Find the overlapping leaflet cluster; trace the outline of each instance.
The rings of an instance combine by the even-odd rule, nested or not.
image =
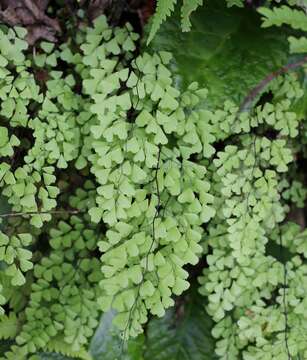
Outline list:
[[[0,237],[1,283],[2,294],[0,300],[10,310],[9,317],[2,316],[3,330],[0,337],[13,339],[17,342],[6,355],[8,359],[28,359],[40,349],[61,352],[71,356],[88,358],[88,354],[82,347],[92,335],[100,314],[97,304],[97,298],[100,292],[98,284],[101,278],[100,263],[95,257],[99,233],[86,214],[86,208],[91,205],[90,194],[94,187],[92,183],[82,181],[83,189],[79,189],[74,197],[64,195],[68,188],[66,175],[60,171],[74,161],[77,169],[84,160],[81,155],[86,122],[90,120],[91,114],[87,112],[87,101],[75,91],[76,75],[71,72],[63,73],[57,65],[63,55],[59,50],[52,52],[54,44],[41,43],[41,54],[24,57],[28,45],[23,39],[25,33],[24,29],[15,28],[1,33],[1,98],[0,157],[1,205],[7,202],[10,206],[7,214],[0,213],[2,221]],[[71,208],[81,215],[68,217],[67,212]],[[6,325],[15,331],[6,333]],[[51,228],[43,223],[52,220]],[[51,216],[58,213],[63,220]],[[64,193],[59,199],[60,188]],[[72,177],[78,176],[73,169]]]
[[[306,256],[306,235],[298,225],[286,222],[286,215],[289,210],[288,203],[283,200],[282,193],[287,192],[284,197],[289,200],[294,187],[300,187],[298,180],[291,185],[284,177],[300,149],[293,147],[294,139],[299,143],[299,123],[303,121],[291,109],[292,104],[302,97],[303,93],[294,75],[288,75],[271,83],[270,89],[274,95],[272,102],[257,107],[251,115],[244,113],[239,117],[233,116],[232,124],[220,120],[216,126],[216,138],[221,137],[227,143],[227,139],[235,134],[237,142],[226,145],[223,151],[218,151],[210,169],[212,176],[212,187],[217,214],[207,228],[204,244],[212,249],[212,254],[207,256],[209,267],[200,279],[202,285],[199,291],[208,297],[209,303],[206,309],[217,323],[213,330],[214,337],[218,339],[216,346],[216,352],[221,359],[287,359],[288,355],[306,357],[306,281],[307,277]],[[277,242],[278,254],[269,252],[272,242]],[[283,256],[287,248],[291,253],[287,259]],[[302,206],[306,197],[303,190],[302,202],[297,205]],[[293,201],[298,202],[293,194]]]
[[[110,29],[104,16],[94,22],[94,27],[80,31],[74,40],[55,50],[52,44],[42,43],[39,52],[25,60],[26,43],[18,37],[25,35],[23,31],[10,30],[1,38],[22,45],[10,58],[3,46],[4,81],[10,84],[1,88],[4,94],[2,105],[6,112],[2,127],[1,178],[2,194],[7,198],[13,213],[25,214],[13,221],[6,218],[1,227],[1,252],[5,271],[1,273],[3,292],[2,303],[8,303],[12,312],[16,312],[16,343],[6,355],[8,359],[29,358],[40,349],[58,351],[71,356],[88,357],[84,347],[96,326],[99,313],[111,307],[117,310],[116,324],[123,330],[126,337],[140,333],[149,313],[163,316],[166,308],[173,305],[172,294],[180,295],[189,285],[184,264],[196,264],[203,248],[199,245],[203,231],[201,225],[209,221],[216,211],[212,208],[213,198],[209,193],[210,185],[206,179],[206,167],[197,160],[212,154],[209,139],[200,119],[203,115],[195,108],[206,93],[193,84],[183,94],[176,90],[168,67],[171,57],[168,53],[134,56],[136,36],[129,27]],[[72,168],[72,181],[83,184],[73,197],[64,193],[70,190],[64,170]],[[21,286],[20,295],[17,301],[15,287]],[[25,272],[32,269],[34,261],[34,271],[25,277]],[[27,70],[32,66],[35,76]],[[91,175],[94,182],[85,181]],[[25,80],[18,86],[19,77]],[[64,61],[66,70],[60,70]]]
[[[60,352],[72,357],[90,359],[86,349],[102,311],[116,310],[115,322],[125,338],[138,335],[150,314],[163,316],[166,309],[174,304],[174,295],[181,295],[189,286],[186,264],[196,264],[200,256],[207,253],[208,268],[200,279],[200,292],[209,297],[208,312],[217,323],[212,332],[217,341],[216,353],[222,359],[284,359],[289,355],[307,357],[306,340],[306,232],[301,232],[299,226],[286,221],[291,206],[303,207],[307,193],[295,157],[306,157],[306,125],[297,106],[303,94],[296,76],[289,74],[274,80],[268,89],[274,99],[264,102],[251,113],[241,112],[230,100],[214,111],[205,110],[201,104],[207,93],[193,82],[185,91],[178,91],[170,70],[171,55],[166,52],[136,55],[137,36],[129,25],[122,28],[109,28],[105,17],[99,17],[92,28],[82,29],[59,48],[43,41],[36,54],[26,56],[25,30],[18,28],[0,32],[0,177],[1,201],[9,205],[8,214],[1,213],[0,252],[1,305],[5,305],[0,319],[0,337],[15,340],[14,344],[6,354],[7,359],[36,359],[39,350]],[[187,13],[195,9],[197,1],[185,6]],[[280,246],[283,257],[270,250]],[[10,325],[10,332],[1,331]]]
[[[24,57],[24,51],[27,47],[27,43],[22,39],[25,34],[24,29],[16,28],[10,30],[6,33],[0,30],[0,91],[1,107],[0,112],[1,116],[0,131],[0,176],[1,196],[5,196],[14,211],[19,212],[37,212],[39,203],[40,211],[49,211],[55,204],[54,198],[57,192],[53,186],[53,177],[47,179],[53,171],[46,163],[37,168],[30,158],[25,157],[23,161],[19,161],[19,154],[29,146],[23,141],[22,136],[23,130],[29,127],[29,113],[38,106],[42,101],[39,88],[29,68],[31,63]],[[12,286],[20,286],[25,282],[24,273],[33,267],[31,260],[32,254],[27,248],[32,242],[32,235],[28,233],[11,233],[5,231],[5,225],[2,225],[0,233],[0,260],[3,264],[3,275],[9,277]],[[41,225],[44,218],[50,218],[50,215],[36,215],[31,218],[31,223]]]
[[[10,356],[22,356],[26,357],[28,353],[34,353],[39,349],[53,351],[57,344],[64,344],[62,352],[81,357],[86,359],[86,352],[83,348],[88,342],[98,324],[99,312],[97,301],[100,291],[97,284],[101,278],[101,274],[99,260],[94,257],[94,252],[96,248],[97,236],[93,227],[77,216],[72,216],[69,221],[60,221],[56,228],[52,228],[49,233],[50,238],[51,252],[40,261],[34,268],[34,281],[28,305],[25,313],[26,321],[15,341],[21,346]],[[67,349],[65,352],[65,342]]]
[[[111,307],[119,312],[114,321],[124,332],[125,336],[142,333],[142,324],[146,322],[148,312],[163,317],[166,308],[174,304],[172,294],[179,295],[190,286],[187,281],[188,273],[182,268],[186,264],[196,264],[202,249],[199,243],[202,232],[200,225],[208,221],[214,214],[212,207],[213,198],[208,192],[211,185],[205,180],[206,168],[191,159],[206,153],[204,140],[207,135],[204,128],[198,126],[201,114],[194,109],[206,92],[198,89],[196,84],[192,84],[187,91],[182,94],[174,88],[171,72],[166,68],[171,58],[167,52],[152,56],[146,53],[131,61],[130,51],[134,50],[134,36],[123,29],[117,30],[111,44],[103,46],[102,52],[95,52],[99,38],[108,39],[110,31],[103,17],[95,22],[95,27],[87,33],[86,40],[81,47],[85,54],[83,61],[87,66],[88,75],[83,82],[85,92],[93,102],[90,110],[96,117],[96,122],[91,128],[91,134],[87,142],[92,144],[92,153],[89,157],[92,172],[96,177],[97,186],[96,206],[89,210],[93,222],[103,221],[107,226],[106,238],[97,243],[102,254],[101,258],[103,278],[100,284],[103,293],[99,301],[104,312]],[[119,62],[118,55],[122,55],[123,60]]]

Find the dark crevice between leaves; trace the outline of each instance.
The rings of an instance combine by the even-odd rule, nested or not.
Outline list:
[[[271,256],[280,262],[284,264],[291,260],[292,256],[292,255],[288,249],[286,247],[282,247],[282,255],[281,252],[280,245],[278,244],[274,241],[269,240],[266,245],[266,254],[267,256]]]

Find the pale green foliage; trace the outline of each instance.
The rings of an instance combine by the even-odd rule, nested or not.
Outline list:
[[[34,54],[32,61],[39,70],[44,65],[48,70],[48,78],[41,93],[31,74],[25,73],[34,91],[30,92],[30,100],[24,103],[20,117],[11,118],[15,105],[5,115],[10,124],[3,128],[1,142],[2,148],[1,177],[2,193],[8,200],[12,211],[30,217],[30,225],[22,221],[15,229],[28,229],[11,236],[6,234],[10,222],[3,224],[1,236],[1,260],[7,263],[2,279],[4,287],[2,303],[10,301],[13,295],[10,289],[27,282],[29,302],[25,304],[24,291],[12,309],[26,304],[20,331],[16,337],[16,343],[6,355],[8,359],[26,358],[41,349],[83,356],[84,347],[96,326],[99,313],[111,307],[117,310],[115,324],[124,331],[124,336],[135,335],[141,332],[149,313],[162,316],[167,308],[175,304],[171,295],[179,295],[189,287],[188,274],[182,267],[187,264],[196,264],[203,248],[199,245],[203,231],[200,225],[207,222],[216,214],[212,207],[213,197],[209,194],[210,186],[206,178],[206,166],[196,163],[192,157],[203,156],[208,157],[215,151],[210,145],[214,138],[207,138],[206,129],[198,120],[204,115],[196,109],[198,102],[208,94],[194,83],[184,92],[180,93],[174,86],[172,76],[167,66],[171,59],[170,53],[145,54],[133,59],[137,35],[131,32],[131,27],[110,29],[104,16],[94,21],[94,27],[79,31],[77,41],[81,45],[78,53],[67,43],[53,53],[53,46],[43,42],[40,54]],[[54,169],[65,169],[73,162],[77,169],[86,175],[89,168],[96,183],[87,182],[68,199],[70,205],[82,214],[59,221],[52,217],[52,210],[63,201],[63,195],[58,199],[61,184]],[[32,132],[33,142],[22,138],[20,143],[8,132],[18,125]],[[50,249],[47,257],[38,252],[33,256],[30,249],[38,243],[40,236],[47,237]],[[16,168],[10,160],[16,146],[24,150],[24,165]],[[67,63],[71,70],[68,76],[56,69],[59,58]],[[78,95],[74,93],[75,77],[82,78],[82,92]],[[28,278],[25,273],[33,267],[32,258],[35,262],[33,273]],[[92,255],[98,251],[102,254],[100,262]],[[107,230],[104,236],[99,230],[102,223]],[[51,230],[43,222],[53,220]]]
[[[96,300],[100,290],[90,285],[95,283],[100,279],[99,261],[91,258],[91,251],[94,251],[97,242],[94,231],[89,227],[85,228],[84,224],[78,217],[72,216],[69,223],[60,221],[57,229],[50,229],[50,243],[52,250],[48,257],[42,258],[40,263],[35,266],[34,273],[36,280],[32,286],[30,302],[26,312],[26,322],[16,340],[18,344],[26,346],[30,353],[40,348],[49,348],[49,342],[55,337],[62,334],[61,338],[72,347],[72,351],[79,351],[93,332],[98,323],[94,320],[98,316]],[[72,261],[77,262],[77,269],[73,267]]]
[[[243,1],[245,0],[226,0],[227,4],[228,7],[233,6],[243,7],[244,5]]]
[[[289,186],[289,184],[285,179],[285,186],[286,190],[282,192],[282,194],[283,198],[289,201],[294,204],[299,208],[303,208],[305,204],[305,202],[307,198],[307,190],[304,186],[302,182],[295,180]]]
[[[287,39],[289,40],[290,48],[290,52],[293,53],[307,53],[307,39],[304,37],[296,38],[291,36]]]
[[[279,192],[282,181],[284,189],[284,198],[302,206],[307,193],[297,181],[291,185],[282,179],[282,174],[288,171],[289,165],[293,160],[293,151],[290,138],[298,136],[298,123],[302,120],[293,112],[289,111],[291,104],[303,95],[296,78],[292,75],[275,80],[270,87],[275,96],[273,101],[255,109],[254,114],[246,115],[242,119],[235,118],[232,126],[218,125],[230,135],[237,132],[236,145],[227,145],[223,151],[218,153],[211,166],[213,186],[215,201],[214,206],[220,210],[214,220],[209,224],[204,242],[204,247],[211,246],[213,253],[207,256],[209,268],[204,270],[204,276],[200,278],[202,294],[208,296],[209,303],[207,307],[208,312],[217,323],[213,330],[213,336],[218,339],[216,353],[222,359],[256,359],[287,358],[287,351],[285,343],[285,322],[284,311],[288,311],[287,340],[291,357],[300,354],[303,358],[306,354],[306,289],[307,269],[299,255],[306,256],[304,241],[305,232],[301,232],[298,225],[280,225],[285,219],[289,208],[282,200]],[[272,241],[276,241],[278,245],[289,248],[293,255],[285,264],[267,253],[267,246]],[[272,140],[266,137],[265,129],[273,128],[280,134]],[[247,118],[246,128],[236,130],[236,122],[243,124]],[[242,130],[252,132],[248,135],[240,134]],[[283,286],[288,287],[284,296]],[[286,281],[284,265],[287,270]]]
[[[211,206],[213,199],[208,193],[210,186],[204,179],[206,168],[190,161],[191,155],[207,153],[201,139],[206,137],[205,130],[197,125],[201,114],[193,109],[207,92],[198,89],[197,84],[192,84],[186,93],[181,94],[174,88],[170,71],[166,67],[171,58],[169,53],[162,53],[151,56],[146,53],[133,60],[131,71],[125,68],[130,56],[129,51],[135,49],[130,45],[127,49],[127,44],[133,44],[133,36],[123,29],[114,31],[115,37],[104,45],[98,59],[94,51],[89,52],[93,35],[104,37],[107,33],[104,17],[95,22],[95,27],[87,37],[81,48],[86,53],[82,63],[87,67],[82,71],[86,76],[83,82],[85,92],[94,101],[90,109],[96,119],[86,142],[92,144],[91,169],[98,185],[95,206],[88,211],[94,223],[102,221],[109,226],[105,238],[97,244],[103,253],[101,258],[103,278],[101,285],[103,294],[99,301],[104,312],[111,307],[117,310],[116,323],[123,331],[125,336],[136,335],[142,331],[141,324],[146,323],[148,310],[154,315],[163,316],[167,307],[174,305],[172,294],[179,295],[189,287],[188,274],[182,267],[186,264],[196,264],[202,249],[199,244],[202,232],[200,225],[209,220],[215,214]],[[125,55],[120,63],[115,59],[121,52]],[[132,110],[137,112],[134,122],[130,122]],[[121,83],[126,83],[125,90],[121,90]]]
[[[32,249],[38,241],[38,236],[47,231],[43,227],[43,222],[52,220],[52,211],[57,205],[59,191],[55,169],[67,168],[69,162],[76,161],[80,163],[80,154],[83,125],[87,120],[86,102],[72,90],[76,83],[72,74],[64,76],[60,71],[52,70],[56,66],[60,51],[51,54],[54,44],[42,43],[41,47],[44,52],[26,60],[23,53],[27,48],[27,44],[22,38],[26,33],[18,28],[5,33],[1,32],[1,114],[3,121],[0,128],[0,169],[1,201],[6,198],[10,207],[9,212],[23,214],[28,220],[2,220],[0,236],[1,286],[0,304],[8,303],[12,311],[0,319],[0,324],[8,330],[1,336],[15,338],[18,346],[13,346],[7,354],[7,358],[18,359],[28,358],[39,349],[61,352],[71,356],[89,358],[83,348],[97,325],[99,314],[96,300],[100,291],[98,286],[91,286],[98,283],[101,277],[98,259],[91,259],[98,245],[94,227],[89,224],[85,227],[86,219],[72,216],[67,223],[63,221],[56,224],[56,229],[50,231],[49,239],[51,250],[47,257],[41,257],[40,252],[32,254]],[[48,80],[44,83],[45,91],[41,92],[40,85],[29,70],[33,63],[48,68]],[[81,201],[85,196],[87,206],[93,184],[85,183],[83,190],[76,191],[77,203],[75,197],[71,198],[72,206],[85,208]],[[26,136],[19,129],[31,132],[33,139],[31,144]],[[15,312],[23,314],[17,328]],[[18,151],[25,154],[22,162],[19,158]],[[44,54],[46,58],[41,64],[37,64]],[[33,267],[35,261],[34,272],[29,272]]]
[[[54,358],[54,354],[61,354],[61,355],[58,355],[60,360],[62,355],[65,356],[65,359],[71,359],[92,360],[92,358],[88,352],[83,348],[77,351],[72,348],[72,345],[68,344],[64,342],[63,341],[61,337],[54,337],[48,344],[47,350],[53,355],[52,358]],[[43,358],[40,356],[33,355],[35,356],[31,356],[30,360],[40,360]]]
[[[1,308],[0,329],[2,337],[14,338],[14,344],[4,356],[8,359],[36,359],[39,351],[55,351],[74,358],[89,359],[87,345],[97,326],[101,313],[111,309],[116,312],[114,323],[125,338],[138,336],[151,315],[163,316],[168,308],[174,305],[174,298],[189,288],[187,265],[196,265],[201,255],[207,255],[208,266],[200,279],[200,292],[208,297],[208,313],[216,323],[212,335],[217,339],[216,354],[220,359],[283,359],[285,355],[285,306],[287,307],[289,322],[286,329],[291,356],[306,357],[306,253],[306,232],[286,220],[292,206],[303,207],[307,192],[296,165],[296,157],[305,153],[307,139],[303,112],[296,112],[295,107],[304,94],[296,75],[288,74],[274,80],[266,87],[273,97],[250,112],[242,111],[230,100],[211,111],[202,105],[208,93],[194,82],[180,91],[170,70],[171,54],[165,51],[135,55],[137,36],[129,25],[122,28],[110,28],[104,16],[96,18],[92,28],[81,28],[74,37],[58,47],[43,41],[37,54],[28,55],[22,28],[0,33],[0,84],[1,114],[0,139],[0,177],[1,201],[7,202],[11,214],[1,213],[0,250],[1,272],[0,303],[7,311]],[[188,16],[201,2],[184,3],[183,16],[185,29],[190,27]],[[268,249],[275,243],[290,254],[285,260],[272,255]],[[174,2],[164,5],[162,21],[174,6]],[[65,73],[58,67],[59,62],[67,66]]]
[[[295,29],[299,29],[303,31],[307,31],[307,19],[306,14],[302,11],[293,9],[285,5],[279,7],[274,7],[273,9],[263,8],[259,9],[259,12],[265,17],[263,23],[263,27],[268,27],[273,25],[280,26],[284,24],[289,25]]]
[[[34,132],[41,133],[40,124],[35,125],[31,125],[29,121],[29,107],[40,106],[43,98],[33,76],[29,71],[31,63],[29,60],[25,60],[23,52],[27,47],[27,43],[18,37],[11,28],[6,35],[1,31],[1,51],[3,60],[0,67],[1,77],[1,89],[0,93],[1,103],[1,115],[5,120],[10,122],[10,127],[34,128]],[[38,212],[36,196],[41,202],[40,212],[48,211],[55,207],[56,203],[55,199],[58,193],[58,189],[51,185],[55,179],[52,175],[54,168],[48,166],[47,160],[40,141],[39,136],[35,134],[37,141],[29,151],[25,159],[25,165],[19,167],[12,170],[12,163],[5,161],[1,162],[0,167],[0,183],[3,188],[2,195],[6,196],[14,211],[27,212]],[[13,157],[14,151],[14,147],[20,146],[20,140],[16,135],[12,134],[9,139],[8,129],[1,127],[0,152],[0,157]],[[50,215],[36,215],[31,218],[31,223],[38,227],[42,226],[43,221],[50,219]],[[25,35],[21,30],[17,34]],[[45,180],[41,183],[42,178]]]
[[[32,243],[32,238],[30,234],[19,234],[10,238],[4,233],[0,232],[0,260],[8,264],[4,271],[7,276],[11,277],[11,284],[14,286],[19,286],[25,284],[25,278],[22,273],[32,269],[33,265],[31,261],[32,255],[31,251],[24,248],[28,246]]]

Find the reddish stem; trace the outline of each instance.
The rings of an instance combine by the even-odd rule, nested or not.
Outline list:
[[[303,65],[307,62],[307,56],[304,57],[304,58],[297,62],[288,64],[276,71],[271,73],[265,78],[256,86],[255,86],[245,98],[240,107],[239,112],[248,111],[250,107],[250,105],[253,101],[264,88],[273,80],[280,75],[286,73],[290,70],[295,69],[302,66]]]

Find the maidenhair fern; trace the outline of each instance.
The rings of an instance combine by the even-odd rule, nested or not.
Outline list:
[[[124,331],[124,336],[136,335],[142,331],[141,325],[147,321],[149,311],[155,315],[163,316],[167,307],[174,305],[172,294],[180,295],[190,285],[186,280],[189,274],[182,268],[186,264],[196,264],[200,253],[201,223],[206,222],[213,216],[212,198],[208,193],[210,186],[204,179],[206,168],[190,160],[191,156],[205,152],[200,138],[207,137],[203,129],[198,129],[197,122],[200,115],[194,108],[206,92],[198,89],[197,84],[192,84],[188,90],[181,94],[173,85],[171,74],[167,67],[171,57],[167,52],[153,55],[145,53],[130,62],[128,50],[134,50],[132,38],[123,30],[117,30],[111,46],[105,48],[104,54],[97,58],[94,52],[86,53],[84,75],[84,89],[93,103],[90,108],[95,119],[87,142],[92,144],[92,153],[89,157],[91,168],[97,183],[96,206],[89,210],[92,221],[99,223],[102,219],[108,226],[105,239],[98,242],[99,249],[104,253],[101,258],[103,277],[101,282],[102,296],[99,301],[104,312],[111,307],[118,311],[115,322]],[[104,36],[108,28],[97,21],[94,30],[96,36]],[[89,49],[93,37],[88,35],[82,49]],[[125,56],[120,64],[115,59],[123,48]],[[123,66],[131,62],[131,70]]]
[[[4,315],[1,317],[0,328],[0,338],[3,339],[14,339],[18,333],[20,329],[19,328],[20,326],[19,321],[15,313],[11,312],[8,316]]]
[[[33,53],[28,51],[24,29],[0,29],[0,187],[1,191],[0,236],[0,339],[11,339],[3,359],[39,359],[39,352],[57,352],[73,358],[92,359],[87,348],[102,313],[111,310],[123,341],[139,335],[152,315],[161,317],[190,286],[189,266],[197,264],[202,256],[208,264],[199,278],[199,292],[207,298],[202,301],[215,324],[212,333],[216,341],[216,356],[221,359],[234,360],[306,358],[307,233],[291,220],[293,209],[304,208],[307,193],[304,175],[297,160],[306,161],[307,136],[305,111],[298,110],[305,97],[298,74],[285,71],[275,72],[266,82],[266,87],[256,87],[259,103],[253,108],[239,106],[228,100],[214,108],[206,106],[207,91],[194,82],[179,90],[172,69],[172,55],[164,50],[156,53],[138,51],[138,36],[129,25],[110,28],[105,16],[99,16],[90,28],[81,26],[77,33],[59,46],[44,41]],[[277,10],[259,10],[267,19],[265,26],[287,24],[306,31],[301,11],[280,6]],[[174,9],[176,1],[160,1],[153,22],[149,42],[162,22]],[[182,24],[184,31],[190,28],[189,16],[203,1],[183,1]],[[305,42],[297,38],[296,46],[303,52]],[[241,5],[241,1],[228,1],[229,5]],[[290,64],[284,70],[299,68]]]
[[[126,337],[140,333],[149,313],[163,317],[166,308],[174,305],[173,294],[179,295],[189,287],[188,274],[183,265],[197,263],[202,250],[199,244],[203,232],[201,226],[214,216],[213,197],[209,193],[210,185],[205,178],[207,167],[194,161],[199,156],[209,156],[212,152],[205,128],[198,123],[203,115],[195,107],[207,93],[194,83],[182,94],[174,86],[172,75],[167,67],[171,57],[169,53],[163,52],[153,55],[145,53],[136,58],[132,56],[138,36],[131,32],[131,27],[110,29],[104,16],[94,21],[94,27],[80,31],[76,40],[81,46],[77,53],[75,44],[67,43],[50,55],[53,47],[43,43],[40,52],[27,60],[27,66],[33,66],[38,75],[48,70],[48,80],[41,84],[21,66],[25,82],[17,88],[18,70],[11,75],[12,64],[7,62],[6,80],[16,86],[16,100],[24,91],[26,98],[22,104],[22,115],[10,120],[17,106],[15,100],[5,114],[9,124],[4,127],[2,158],[2,195],[6,197],[11,208],[9,214],[2,214],[1,259],[5,264],[3,284],[9,288],[21,286],[26,282],[31,289],[15,344],[7,354],[8,358],[27,358],[41,349],[53,351],[55,339],[63,353],[81,355],[96,326],[99,313],[111,307],[118,311],[115,321]],[[95,183],[81,181],[82,187],[72,196],[64,196],[69,183],[60,169],[65,169],[74,163],[82,179],[92,173]],[[9,159],[15,156],[14,145],[22,152],[24,164],[20,167]],[[22,44],[21,55],[27,45],[13,32],[2,35]],[[45,237],[50,249],[47,257],[38,246]],[[59,61],[66,62],[70,71],[66,74],[56,68]],[[74,97],[73,90],[79,78],[82,92]],[[13,131],[24,128],[31,133],[33,141],[29,141],[26,132]],[[35,262],[32,276],[27,279],[27,272],[33,268],[33,258]],[[92,260],[99,251],[100,260]],[[101,232],[101,225],[106,229],[105,236]],[[15,229],[16,233],[11,235],[9,229]],[[3,288],[3,295],[10,290]]]
[[[283,173],[287,172],[293,159],[294,151],[291,145],[292,139],[298,136],[298,124],[302,120],[289,110],[291,103],[302,96],[302,91],[298,89],[295,95],[288,92],[284,95],[278,95],[280,82],[271,83],[272,92],[276,95],[271,104],[256,108],[254,113],[247,117],[248,122],[245,129],[236,128],[236,119],[226,130],[229,136],[236,132],[237,145],[227,145],[224,150],[218,153],[211,166],[213,186],[216,202],[215,206],[221,209],[214,220],[209,225],[204,242],[213,249],[213,253],[207,256],[209,266],[200,280],[203,285],[200,291],[209,298],[208,311],[217,323],[212,334],[218,339],[216,353],[223,359],[238,359],[241,355],[245,359],[254,359],[269,358],[273,353],[276,358],[287,358],[287,350],[291,356],[306,353],[306,327],[301,320],[305,291],[296,279],[306,279],[306,270],[297,248],[293,247],[293,257],[288,261],[277,259],[267,253],[267,246],[272,241],[283,247],[291,245],[285,241],[285,219],[289,208],[281,198],[279,186]],[[292,77],[285,77],[281,86],[290,89],[293,81]],[[271,128],[278,132],[273,139],[266,135]],[[300,237],[305,235],[296,227],[296,236]],[[286,348],[284,343],[285,331],[287,339]],[[285,312],[289,312],[289,317],[285,320]],[[218,126],[225,128],[221,121]],[[283,121],[283,125],[278,125],[279,121]],[[251,134],[245,135],[247,129]]]

